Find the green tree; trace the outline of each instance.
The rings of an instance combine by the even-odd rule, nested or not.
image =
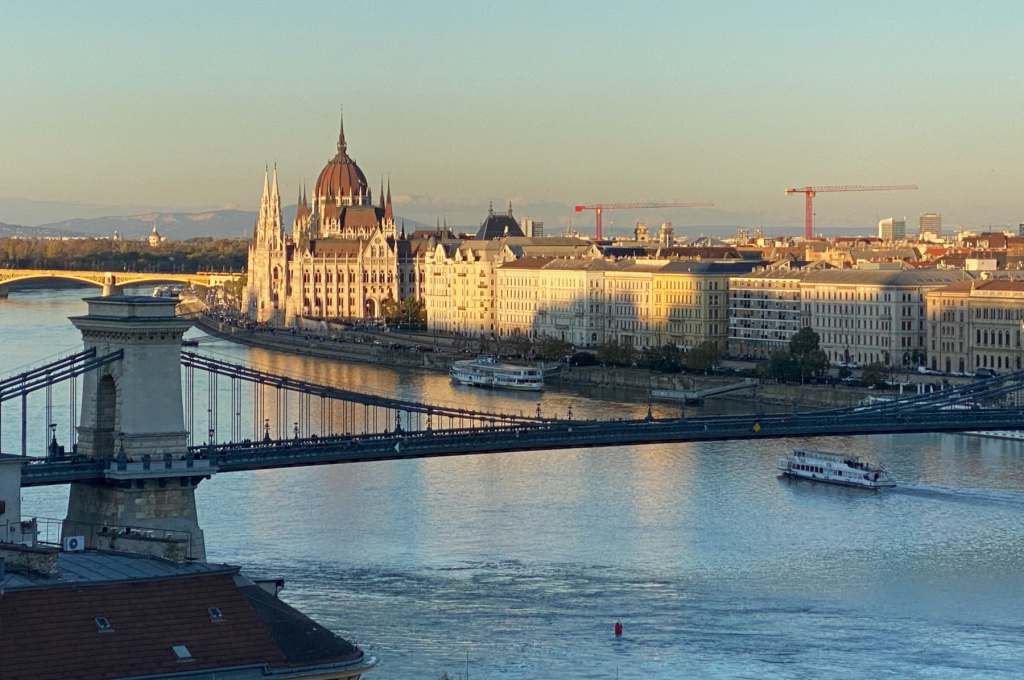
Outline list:
[[[546,361],[556,361],[571,353],[572,349],[572,345],[565,341],[555,338],[546,336],[542,338],[536,343],[535,350],[537,357]]]
[[[603,364],[617,366],[630,366],[634,364],[636,353],[634,349],[631,345],[620,344],[616,342],[608,342],[601,345],[597,350],[597,358]]]
[[[791,339],[789,345],[790,354],[798,358],[819,349],[820,345],[820,337],[811,327],[802,327]]]
[[[642,352],[638,362],[639,366],[660,372],[673,373],[681,371],[684,364],[684,354],[676,345],[667,344],[660,347],[647,348]]]
[[[778,350],[771,355],[767,363],[765,370],[767,376],[773,379],[785,382],[796,381],[800,379],[800,366],[798,361],[793,357],[791,353],[785,350]]]
[[[885,381],[888,374],[888,370],[885,365],[879,362],[874,362],[865,366],[862,373],[862,378],[863,382],[870,386],[881,387],[885,386]]]
[[[720,351],[717,344],[713,341],[705,341],[688,351],[685,356],[685,362],[687,370],[692,371],[707,371],[714,367],[718,362],[720,358]]]

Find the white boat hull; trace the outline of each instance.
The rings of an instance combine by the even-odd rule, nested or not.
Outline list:
[[[476,387],[522,391],[543,391],[543,385],[498,384],[493,380],[485,377],[471,376],[459,376],[452,374],[451,381],[457,384]]]
[[[892,481],[875,481],[862,479],[858,480],[850,478],[842,478],[832,477],[799,471],[788,470],[779,466],[783,476],[798,479],[804,479],[812,481],[859,488],[876,489],[894,487],[896,484]]]
[[[973,431],[965,432],[965,434],[984,437],[1008,440],[1020,441],[1024,441],[1024,431],[1014,430],[998,430],[994,431]]]

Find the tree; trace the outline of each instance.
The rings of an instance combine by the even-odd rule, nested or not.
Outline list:
[[[778,350],[771,355],[767,363],[766,370],[766,374],[773,379],[785,382],[799,380],[800,376],[800,368],[799,363],[788,350]]]
[[[572,345],[566,341],[551,337],[546,336],[539,340],[535,348],[536,354],[540,359],[548,361],[556,361],[568,355],[572,350]]]
[[[630,345],[620,344],[616,342],[607,342],[598,347],[597,352],[597,359],[603,364],[617,366],[632,366],[635,360],[635,349]]]
[[[820,337],[811,327],[803,327],[791,339],[789,345],[789,354],[797,363],[801,382],[808,377],[820,375],[827,370],[829,363],[827,355],[820,348]]]
[[[713,341],[704,341],[696,347],[687,352],[685,356],[685,362],[687,370],[692,371],[706,371],[712,368],[718,363],[720,356],[720,351],[717,344]]]
[[[865,366],[862,373],[862,378],[863,382],[870,386],[881,387],[885,385],[885,381],[888,372],[886,366],[879,362],[874,362]]]
[[[674,373],[682,370],[684,363],[684,354],[676,345],[667,344],[660,347],[647,348],[641,354],[638,364],[642,367],[666,373]]]

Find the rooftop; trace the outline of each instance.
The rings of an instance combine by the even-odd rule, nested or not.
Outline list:
[[[355,675],[375,665],[375,660],[242,575],[237,567],[196,563],[178,564],[143,556],[90,551],[83,553],[60,553],[58,576],[17,582],[18,575],[7,574],[0,603],[0,623],[17,622],[3,627],[5,641],[0,672],[2,678],[105,680],[139,678],[230,678],[241,680],[274,677],[279,679],[329,675],[336,677]]]
[[[969,274],[960,270],[940,269],[926,269],[898,270],[874,269],[836,269],[816,271],[808,274],[804,279],[804,283],[815,284],[850,285],[906,286],[907,287],[933,285],[933,286],[946,285],[970,278]]]

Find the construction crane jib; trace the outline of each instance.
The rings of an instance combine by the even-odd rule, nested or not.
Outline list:
[[[604,210],[673,208],[691,208],[714,207],[714,203],[710,202],[621,202],[617,203],[607,203],[581,204],[575,205],[575,212],[578,213],[587,210],[595,210],[595,238],[600,241],[603,237],[603,214]]]
[[[918,190],[918,185],[826,185],[822,186],[809,186],[785,189],[785,194],[803,193],[805,197],[805,237],[808,241],[813,238],[814,218],[813,202],[814,196],[818,193],[845,192],[886,191],[899,190]]]

